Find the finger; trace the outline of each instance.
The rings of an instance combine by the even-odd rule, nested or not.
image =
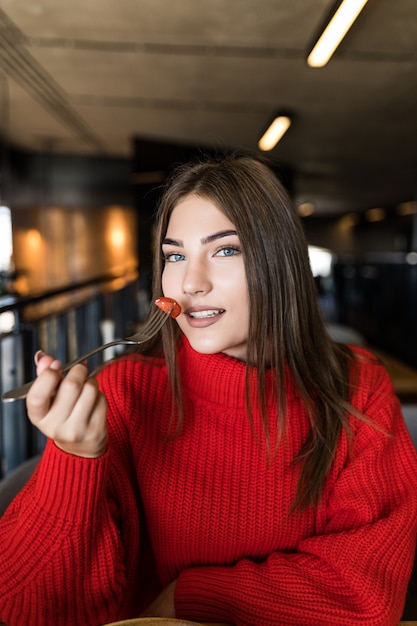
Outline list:
[[[54,370],[47,368],[36,378],[29,391],[26,402],[29,417],[33,423],[36,423],[44,417],[49,411],[57,391],[62,380],[62,376],[59,371]]]
[[[106,425],[107,403],[104,394],[98,390],[97,386],[88,380],[85,385],[82,393],[70,416],[61,429],[60,434],[60,438],[55,438],[55,443],[66,452],[80,456],[91,458],[95,458],[105,453],[107,446],[107,430]]]
[[[54,419],[57,426],[68,418],[72,412],[82,393],[88,376],[88,370],[83,364],[78,364],[74,366],[62,380],[56,391],[56,396],[50,411],[46,417]],[[52,372],[51,369],[46,371]]]
[[[89,427],[89,425],[93,417],[95,409],[100,393],[98,389],[98,385],[95,379],[87,378],[82,385],[80,392],[66,421],[66,426],[68,430],[70,430],[75,439],[81,438]],[[65,389],[62,389],[62,395],[64,396]],[[66,397],[64,401],[66,402]]]
[[[37,367],[36,370],[37,375],[38,375],[47,368],[50,368],[58,371],[61,367],[61,362],[53,357],[44,353],[41,349],[35,353],[34,358],[35,363]]]
[[[35,365],[38,365],[39,360],[46,354],[41,350],[38,350],[34,355],[34,359]]]
[[[70,371],[64,380],[62,376],[58,371],[48,368],[43,371],[34,382],[28,394],[27,401],[28,414],[32,422],[39,427],[40,421],[50,417],[55,420],[55,426],[58,427],[69,415],[80,393],[88,371],[84,366],[77,365]],[[66,395],[59,394],[60,386],[65,379],[66,382]]]
[[[92,413],[91,411],[88,427],[88,432],[85,440],[85,444],[89,449],[84,451],[84,456],[92,456],[96,457],[104,454],[107,448],[107,443],[108,435],[106,423],[107,415],[107,402],[104,394],[97,389],[97,398]]]

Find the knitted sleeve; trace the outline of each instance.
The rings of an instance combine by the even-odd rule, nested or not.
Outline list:
[[[134,488],[134,480],[129,474],[126,447],[121,444],[120,428],[113,417],[109,418],[109,449],[104,456],[96,459],[86,459],[64,453],[49,441],[35,474],[23,490],[12,503],[0,521],[0,620],[11,626],[43,626],[50,624],[56,626],[73,626],[80,623],[95,626],[128,617],[139,607],[137,597],[139,589],[144,587],[143,573],[147,575],[146,569],[136,567],[140,556],[140,528],[137,497]],[[123,525],[122,520],[127,518],[130,524]],[[149,601],[145,594],[144,603]]]
[[[188,568],[178,578],[175,601],[177,618],[184,616],[197,621],[214,621],[251,626],[284,625],[354,625],[395,626],[400,619],[414,554],[417,522],[417,455],[402,419],[399,403],[393,392],[391,383],[382,367],[371,366],[369,374],[363,371],[355,405],[374,422],[356,421],[354,445],[348,462],[341,469],[325,504],[325,531],[303,539],[292,553],[275,552],[262,562],[243,559],[230,566],[211,566]]]
[[[11,626],[26,624],[40,626],[48,623],[60,625],[78,623],[75,611],[84,616],[88,623],[106,622],[110,605],[116,603],[123,580],[123,572],[119,565],[116,577],[114,572],[119,540],[110,512],[102,505],[108,471],[107,458],[83,459],[63,453],[50,441],[33,478],[10,506],[0,521],[0,618]],[[102,528],[106,528],[107,539],[103,538]]]

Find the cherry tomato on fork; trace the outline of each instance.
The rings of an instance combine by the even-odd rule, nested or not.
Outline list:
[[[162,297],[155,300],[155,304],[161,309],[168,314],[173,318],[176,318],[181,312],[181,308],[179,304],[172,298],[166,297]]]

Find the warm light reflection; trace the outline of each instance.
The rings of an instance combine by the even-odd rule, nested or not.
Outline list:
[[[374,208],[366,211],[365,214],[366,219],[370,222],[375,222],[384,220],[386,216],[386,210],[382,208]]]
[[[34,228],[26,230],[17,228],[15,234],[15,252],[16,256],[19,260],[19,273],[14,284],[14,288],[20,295],[24,295],[33,290],[41,289],[44,284],[45,278],[45,242],[39,230]]]
[[[91,238],[90,229],[93,221],[98,224],[99,220],[93,220],[91,216],[93,212],[76,209],[71,212],[73,237],[71,241],[73,252],[73,264],[75,268],[74,276],[83,276],[88,275],[92,265],[91,260],[91,256],[99,263],[101,262],[97,255],[96,250],[92,251]]]
[[[342,229],[347,230],[352,228],[359,223],[360,219],[358,214],[354,213],[350,213],[345,215],[340,219],[339,224]]]
[[[123,273],[131,260],[135,234],[132,230],[133,226],[129,213],[125,208],[116,206],[108,207],[107,219],[105,226],[105,238],[108,254],[112,264],[112,271]]]
[[[14,225],[14,255],[19,261],[18,276],[12,287],[21,295],[47,288],[51,289],[103,275],[112,274],[121,276],[131,272],[136,274],[138,265],[136,212],[132,207],[106,206],[92,209],[53,207],[28,211],[23,221],[24,210],[17,214],[19,218]]]
[[[305,217],[309,216],[313,214],[315,210],[315,205],[311,202],[303,202],[298,205],[298,212],[301,217]]]
[[[37,229],[32,229],[26,232],[26,244],[31,251],[35,253],[38,251],[41,246],[42,242],[42,238],[40,233]]]
[[[410,201],[408,202],[404,202],[398,205],[397,210],[398,214],[403,216],[416,214],[417,212],[417,201]]]
[[[123,209],[116,207],[109,207],[106,226],[106,241],[112,253],[119,254],[126,243],[127,237],[127,228],[125,216]]]
[[[125,233],[123,229],[119,227],[115,227],[111,232],[109,238],[110,238],[110,242],[114,248],[122,248],[125,242]]]

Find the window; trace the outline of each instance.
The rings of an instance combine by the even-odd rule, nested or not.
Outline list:
[[[310,262],[313,275],[315,277],[319,276],[324,277],[330,276],[332,272],[332,267],[334,256],[333,252],[327,249],[309,245],[308,249]]]
[[[0,272],[6,272],[11,270],[13,249],[12,236],[12,231],[11,212],[9,208],[5,206],[0,206]]]

